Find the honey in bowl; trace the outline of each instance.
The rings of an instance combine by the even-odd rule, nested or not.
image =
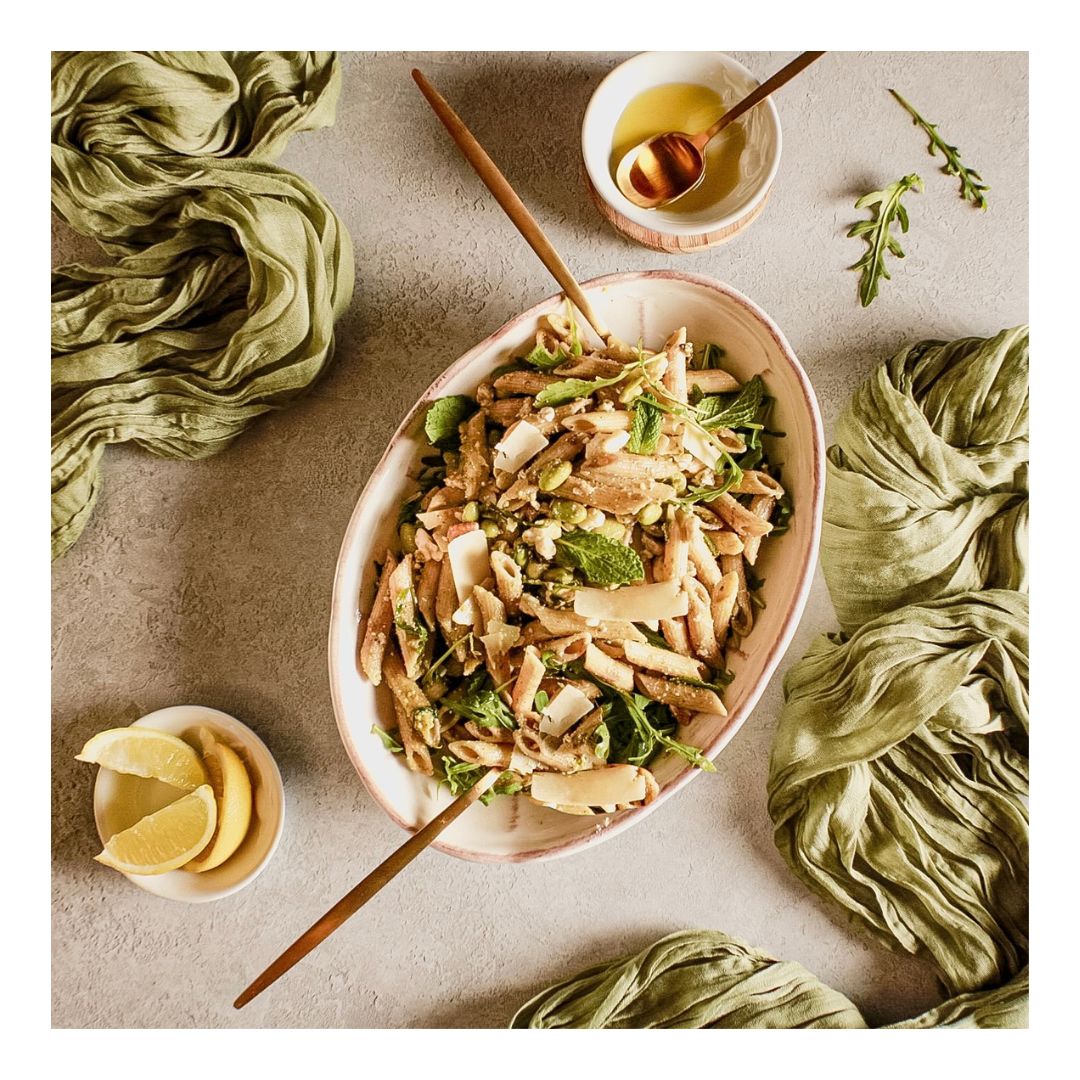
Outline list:
[[[681,131],[692,135],[708,128],[728,109],[719,93],[708,87],[691,83],[668,83],[648,88],[637,95],[625,107],[615,126],[609,167],[613,178],[623,157],[643,140],[667,131]],[[712,140],[705,150],[705,172],[701,182],[695,189],[662,208],[666,212],[676,214],[694,214],[707,210],[722,200],[734,190],[740,180],[740,160],[747,140],[743,123],[737,122],[730,125]]]

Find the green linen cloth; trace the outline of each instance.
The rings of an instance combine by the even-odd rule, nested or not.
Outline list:
[[[1027,861],[1028,603],[1023,593],[989,590],[900,609],[869,622],[844,642],[822,637],[785,679],[786,702],[775,737],[768,781],[769,808],[777,845],[788,864],[815,892],[843,906],[869,931],[885,943],[933,961],[949,993],[969,992],[1005,982],[1025,965],[1027,949]]]
[[[779,961],[721,932],[689,931],[668,935],[634,956],[588,970],[549,989],[525,1004],[510,1022],[513,1028],[704,1028],[850,1028],[867,1026],[855,1006],[839,993],[824,985],[798,963]]]
[[[934,966],[952,999],[895,1027],[1026,1027],[1028,1015],[1028,603],[1026,595],[1027,331],[1020,327],[991,339],[915,345],[872,374],[845,411],[829,461],[822,560],[831,595],[848,633],[822,637],[788,674],[768,779],[769,810],[779,851],[799,878],[888,946],[922,957]],[[530,1000],[511,1021],[514,1027],[867,1026],[854,1006],[797,965],[785,964],[714,931],[690,931],[667,937],[634,956],[582,972]]]
[[[222,450],[257,416],[288,404],[320,374],[333,351],[333,324],[353,295],[353,258],[349,233],[312,185],[272,163],[293,133],[331,125],[340,87],[340,65],[331,53],[105,53],[54,53],[52,93],[52,195],[55,212],[78,232],[96,238],[114,265],[60,267],[52,278],[52,556],[57,557],[82,533],[100,488],[100,459],[107,444],[130,440],[160,456],[196,459]]]
[[[967,338],[948,343],[924,341],[901,351],[863,384],[842,413],[827,458],[827,493],[821,540],[821,561],[841,628],[849,632],[882,613],[904,605],[991,586],[1026,591],[1028,431],[1028,329],[1024,326],[1003,331],[991,339]]]

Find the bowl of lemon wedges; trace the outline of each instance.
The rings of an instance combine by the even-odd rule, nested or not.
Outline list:
[[[124,874],[131,882],[156,895],[188,902],[203,902],[227,896],[253,880],[269,861],[280,839],[284,818],[283,784],[276,764],[262,740],[246,726],[224,712],[200,706],[176,706],[152,712],[130,726],[104,730],[88,741],[76,759],[100,766],[94,788],[94,817],[103,848],[96,860]]]

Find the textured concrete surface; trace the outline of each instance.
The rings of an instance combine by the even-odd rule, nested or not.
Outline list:
[[[720,928],[807,967],[852,998],[874,1024],[905,1017],[936,1002],[940,993],[926,967],[866,942],[791,876],[773,846],[764,788],[771,737],[782,698],[779,676],[711,776],[703,776],[639,827],[589,852],[548,864],[488,867],[429,853],[280,983],[238,1015],[229,1002],[266,962],[404,838],[363,790],[338,740],[327,685],[325,643],[332,576],[340,539],[356,498],[400,418],[431,379],[471,345],[554,287],[449,141],[408,77],[418,64],[458,108],[580,276],[677,264],[726,280],[758,301],[784,328],[818,390],[828,431],[843,402],[869,369],[909,339],[989,333],[1027,318],[1027,62],[1024,54],[831,54],[781,93],[784,157],[769,206],[753,227],[729,246],[681,259],[636,248],[604,226],[583,192],[576,143],[587,96],[618,55],[501,54],[348,56],[337,126],[296,138],[282,161],[317,184],[342,214],[356,241],[359,292],[340,326],[334,368],[303,402],[261,422],[226,453],[201,463],[170,463],[126,447],[106,453],[104,492],[85,535],[54,568],[53,1017],[56,1026],[501,1026],[531,993],[581,967],[620,955],[676,928]],[[258,730],[278,759],[287,787],[287,825],[280,849],[261,878],[232,898],[198,907],[151,898],[93,861],[92,769],[71,759],[90,734],[159,707],[196,701],[232,712]],[[911,197],[907,255],[870,310],[859,308],[852,264],[863,246],[845,238],[856,196],[916,169],[926,180],[926,193]],[[991,189],[985,215],[965,206],[885,88],[903,91],[983,173]],[[820,574],[784,671],[817,633],[835,628]],[[53,240],[57,262],[92,253],[93,246],[58,227]],[[789,54],[735,54],[760,76],[776,69]]]

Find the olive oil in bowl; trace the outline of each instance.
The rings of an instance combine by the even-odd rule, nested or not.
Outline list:
[[[708,87],[691,83],[667,83],[648,88],[631,99],[620,116],[614,129],[609,167],[613,179],[623,157],[643,140],[667,131],[680,131],[693,134],[706,129],[726,111],[722,96]],[[675,214],[695,214],[714,206],[734,190],[740,179],[740,160],[746,144],[746,133],[742,122],[735,122],[720,133],[705,150],[705,172],[701,183],[691,191],[663,208],[665,212]]]

